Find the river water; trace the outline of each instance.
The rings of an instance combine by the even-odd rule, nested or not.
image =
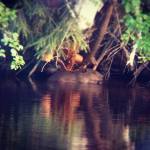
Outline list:
[[[142,87],[129,88],[120,83],[114,82],[108,85],[85,85],[59,84],[52,84],[47,81],[37,82],[31,80],[27,82],[22,82],[15,80],[8,79],[0,81],[0,150],[150,150],[150,90]]]

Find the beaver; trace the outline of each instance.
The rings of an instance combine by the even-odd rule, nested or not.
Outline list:
[[[68,83],[82,83],[87,84],[91,83],[94,84],[98,84],[102,83],[103,79],[103,75],[96,71],[95,71],[88,69],[88,70],[84,72],[80,71],[69,72],[65,71],[58,71],[54,73],[54,74],[49,77],[48,81],[53,82]]]

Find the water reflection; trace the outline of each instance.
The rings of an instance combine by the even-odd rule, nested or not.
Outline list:
[[[46,82],[35,83],[35,81],[25,82],[26,83],[7,79],[0,81],[0,149],[5,150],[150,150],[150,101],[149,99],[150,95],[149,90],[137,86],[135,89],[130,89],[120,84],[112,83],[114,84],[108,86],[86,85],[80,85],[62,84],[56,85]]]

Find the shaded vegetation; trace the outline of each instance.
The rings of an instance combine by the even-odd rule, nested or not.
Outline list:
[[[9,47],[11,54],[11,69],[19,69],[24,63],[22,56],[30,52],[30,58],[26,62],[26,63],[30,62],[33,57],[31,54],[34,53],[35,66],[30,70],[29,76],[33,74],[41,62],[45,62],[45,65],[41,68],[43,69],[48,62],[55,62],[57,68],[59,65],[60,70],[73,71],[76,69],[85,70],[87,68],[92,68],[93,70],[97,70],[104,74],[107,80],[113,73],[125,76],[129,73],[133,76],[131,83],[134,83],[143,70],[149,65],[150,55],[149,51],[150,45],[149,43],[150,37],[149,29],[150,31],[149,2],[146,0],[143,1],[139,0],[124,0],[120,1],[116,0],[110,0],[102,1],[103,5],[96,14],[95,19],[91,28],[90,27],[84,31],[81,30],[78,21],[79,14],[76,12],[75,7],[78,3],[78,1],[68,0],[52,2],[47,0],[43,1],[40,0],[36,1],[22,0],[24,1],[15,1],[14,6],[10,5],[11,9],[7,8],[3,3],[0,3],[1,9],[7,9],[0,17],[0,21],[2,37],[1,44],[1,49],[0,53],[1,57],[5,57],[6,50],[5,46]],[[81,55],[80,50],[84,50],[88,53]],[[93,1],[94,5],[98,5],[98,1]],[[23,54],[19,51],[24,50]]]
[[[15,10],[11,10],[4,5],[4,4],[0,2],[0,12],[4,12],[0,14],[0,30],[2,34],[2,37],[0,45],[0,57],[3,57],[5,62],[6,52],[7,54],[6,49],[9,49],[12,57],[10,66],[12,70],[13,69],[16,70],[20,68],[21,68],[22,65],[24,65],[24,61],[22,56],[18,54],[22,49],[23,51],[23,47],[20,43],[19,38],[19,34],[16,32],[10,29],[10,22],[15,20],[16,18],[16,12]]]

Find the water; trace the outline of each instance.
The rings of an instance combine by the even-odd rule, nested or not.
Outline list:
[[[150,94],[149,90],[141,87],[137,87],[133,89],[126,87],[119,83],[113,83],[110,85],[104,86],[90,85],[62,85],[52,84],[45,81],[36,83],[31,80],[30,82],[22,82],[8,79],[0,81],[0,150],[150,150]]]

